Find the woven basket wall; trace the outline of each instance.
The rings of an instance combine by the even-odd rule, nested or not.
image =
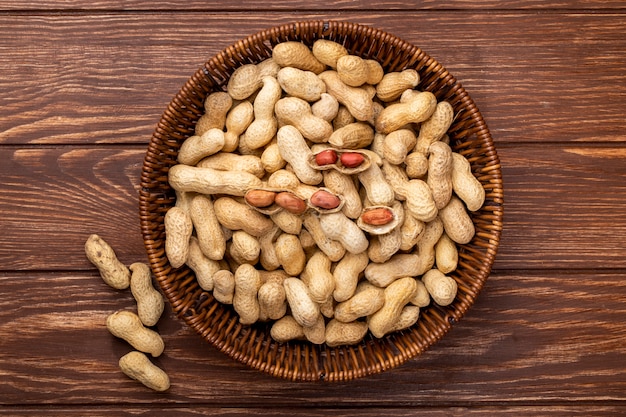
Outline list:
[[[143,165],[139,200],[141,229],[151,268],[161,288],[176,314],[210,344],[234,359],[273,376],[300,381],[333,381],[354,379],[392,369],[417,356],[436,342],[462,317],[474,302],[490,272],[496,253],[501,233],[503,193],[499,160],[488,128],[475,104],[460,84],[444,67],[418,48],[388,33],[366,26],[343,22],[306,21],[270,28],[241,40],[210,59],[184,85],[165,110],[151,138]],[[418,321],[412,328],[377,339],[369,335],[358,345],[333,348],[303,342],[277,343],[269,335],[269,325],[241,326],[232,307],[219,304],[209,293],[200,288],[192,271],[185,266],[175,270],[169,264],[164,252],[164,215],[175,202],[175,196],[167,181],[168,170],[176,161],[178,149],[186,138],[194,134],[195,123],[204,112],[203,103],[209,93],[224,90],[230,75],[240,65],[259,62],[271,56],[273,44],[295,40],[311,46],[314,41],[323,38],[342,43],[351,54],[379,61],[386,72],[412,68],[419,72],[421,80],[417,88],[433,92],[439,101],[446,100],[452,104],[457,117],[448,132],[452,148],[469,159],[474,173],[486,189],[486,200],[482,209],[471,215],[477,231],[474,240],[459,247],[459,268],[449,275],[458,282],[458,297],[450,306],[444,307],[433,305],[423,310]]]

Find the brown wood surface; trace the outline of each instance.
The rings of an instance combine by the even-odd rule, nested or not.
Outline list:
[[[626,134],[626,7],[622,1],[519,2],[483,1],[386,1],[274,2],[257,7],[255,2],[181,2],[52,0],[23,2],[7,1],[0,6],[0,355],[0,414],[21,416],[42,415],[292,415],[435,416],[551,415],[612,416],[626,414]],[[269,376],[237,363],[207,344],[168,310],[156,327],[166,341],[166,352],[155,361],[169,373],[173,385],[167,393],[155,393],[122,375],[116,362],[130,347],[107,332],[103,324],[108,313],[134,307],[130,293],[107,288],[84,255],[83,244],[89,234],[98,233],[109,242],[126,264],[147,259],[140,234],[137,199],[142,159],[153,129],[172,96],[207,58],[245,36],[273,25],[297,20],[338,18],[383,29],[421,47],[452,72],[474,98],[491,130],[502,163],[505,209],[504,228],[494,269],[481,295],[462,321],[426,353],[396,369],[354,381],[328,384],[291,382]]]

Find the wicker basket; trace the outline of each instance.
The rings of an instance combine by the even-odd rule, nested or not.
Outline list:
[[[496,253],[501,232],[503,195],[500,164],[490,133],[476,105],[455,78],[440,64],[419,49],[388,33],[362,25],[342,22],[306,21],[271,28],[243,39],[214,56],[192,76],[173,99],[163,114],[149,144],[142,169],[140,199],[140,219],[143,238],[153,273],[176,314],[203,338],[233,359],[274,376],[299,381],[328,381],[349,380],[392,369],[417,356],[440,339],[465,313],[474,302],[490,272]],[[239,324],[237,315],[231,307],[218,303],[211,295],[200,288],[192,271],[185,266],[173,270],[164,253],[164,215],[175,202],[175,196],[167,181],[168,169],[175,164],[178,150],[184,140],[193,134],[195,123],[204,112],[203,103],[209,93],[224,89],[230,75],[240,65],[258,62],[271,56],[272,46],[283,41],[298,40],[310,46],[319,38],[334,40],[344,45],[350,53],[379,61],[387,72],[413,68],[419,72],[421,79],[418,89],[431,91],[440,100],[447,100],[452,104],[457,116],[449,131],[452,148],[470,160],[473,171],[486,190],[485,207],[471,215],[477,231],[474,240],[459,248],[459,268],[450,275],[457,281],[459,289],[456,300],[447,307],[431,306],[423,310],[417,323],[412,328],[377,339],[369,335],[358,345],[333,348],[302,342],[278,343],[271,339],[268,324],[246,326]]]

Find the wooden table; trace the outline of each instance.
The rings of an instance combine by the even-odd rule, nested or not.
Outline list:
[[[619,0],[562,2],[530,0],[513,3],[494,1],[346,1],[310,2],[279,0],[266,4],[245,0],[215,4],[198,0],[145,1],[9,0],[0,5],[0,413],[14,415],[216,415],[424,415],[626,415],[626,135],[626,4]],[[114,247],[120,259],[127,264],[147,260],[139,228],[138,203],[139,176],[146,147],[156,123],[174,94],[206,59],[245,36],[277,24],[306,19],[336,19],[365,24],[387,31],[421,47],[459,79],[478,105],[491,130],[502,163],[505,194],[504,230],[493,271],[474,307],[436,346],[395,370],[345,383],[297,383],[271,377],[237,363],[203,341],[167,309],[157,328],[166,341],[166,352],[156,362],[169,373],[173,385],[167,393],[155,393],[121,374],[116,362],[130,347],[107,332],[104,319],[114,311],[132,306],[131,294],[107,288],[84,255],[83,244],[90,233],[98,233]]]

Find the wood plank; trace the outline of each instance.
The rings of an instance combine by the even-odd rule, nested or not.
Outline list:
[[[240,39],[263,29],[295,20],[320,19],[337,16],[304,12],[287,16],[276,13],[207,14],[181,13],[125,13],[77,14],[0,15],[0,37],[3,41],[0,68],[3,78],[0,83],[3,111],[0,117],[0,144],[145,143],[172,97],[206,59]],[[624,142],[622,120],[626,104],[626,54],[626,27],[621,13],[543,13],[481,12],[463,13],[436,11],[388,11],[372,12],[346,11],[340,18],[383,29],[421,47],[460,80],[477,103],[498,143],[539,142]]]
[[[622,406],[598,404],[588,405],[541,405],[507,406],[456,407],[436,406],[398,408],[387,407],[383,408],[354,408],[350,409],[329,407],[323,408],[312,406],[289,407],[288,409],[263,407],[255,408],[245,408],[241,407],[227,408],[213,407],[207,403],[199,411],[196,405],[186,406],[181,405],[172,407],[154,406],[107,406],[94,409],[90,406],[32,407],[10,407],[11,416],[55,416],[62,415],[67,417],[82,416],[87,414],[91,417],[108,417],[112,415],[129,416],[156,413],[164,417],[171,416],[180,417],[206,415],[237,417],[257,416],[278,417],[294,416],[315,417],[322,415],[331,415],[339,417],[348,416],[360,416],[371,417],[375,416],[406,417],[415,416],[416,412],[425,417],[446,417],[452,415],[475,416],[473,417],[509,416],[522,417],[526,416],[549,415],[555,417],[583,416],[612,417],[624,414],[626,408]],[[0,405],[0,414],[3,409]]]
[[[84,270],[93,268],[84,256],[83,245],[89,234],[98,233],[117,249],[123,262],[146,259],[139,227],[138,206],[138,188],[145,147],[124,147],[112,146],[88,147],[16,148],[5,146],[0,148],[0,176],[3,180],[0,189],[0,270]],[[626,228],[625,205],[626,154],[622,146],[575,146],[522,144],[501,146],[498,151],[503,169],[504,195],[504,228],[494,268],[501,269],[551,268],[626,268],[626,242],[622,237]],[[42,242],[34,247],[33,241]]]
[[[494,274],[466,316],[437,344],[421,356],[400,367],[377,375],[342,383],[297,383],[271,377],[235,362],[208,345],[167,310],[156,328],[166,342],[165,353],[154,361],[170,374],[172,385],[166,394],[156,394],[121,374],[117,367],[117,359],[131,349],[126,343],[109,335],[104,326],[105,317],[117,309],[134,309],[129,292],[109,289],[95,274],[47,273],[0,273],[0,407],[29,407],[81,405],[140,408],[184,408],[188,406],[229,409],[237,416],[238,408],[268,407],[290,413],[292,407],[334,408],[339,403],[344,411],[388,407],[399,415],[408,410],[436,407],[461,410],[474,409],[530,410],[581,413],[594,406],[609,411],[623,409],[626,398],[626,329],[621,324],[626,320],[624,271],[600,272],[588,270],[577,272],[526,271]]]
[[[483,0],[479,1],[459,0],[448,1],[444,3],[433,0],[423,0],[418,3],[408,0],[377,2],[362,0],[351,1],[339,0],[324,2],[307,2],[300,0],[293,1],[281,0],[265,3],[261,6],[253,0],[239,0],[235,1],[206,3],[198,0],[185,1],[175,0],[159,3],[149,2],[145,0],[125,0],[121,6],[119,2],[105,0],[89,2],[85,0],[65,0],[61,2],[48,0],[38,1],[23,1],[11,0],[3,2],[0,11],[45,11],[52,10],[119,11],[117,10],[136,11],[159,10],[165,12],[173,10],[194,11],[204,12],[208,11],[219,12],[227,10],[239,11],[244,10],[270,10],[274,11],[295,10],[318,10],[322,11],[335,10],[452,10],[557,10],[585,9],[589,10],[602,9],[624,9],[624,3],[618,0],[604,1],[584,1],[578,0],[565,2],[532,0],[518,1],[513,4],[509,2],[496,0]]]

